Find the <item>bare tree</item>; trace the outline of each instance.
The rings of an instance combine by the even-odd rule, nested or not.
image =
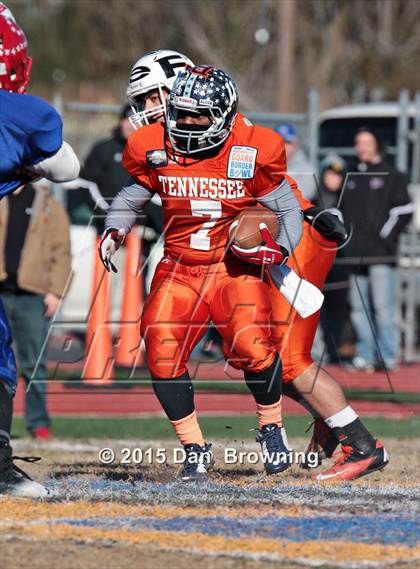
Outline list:
[[[184,52],[198,63],[211,63],[224,68],[232,74],[239,86],[242,108],[256,110],[304,110],[307,88],[318,88],[322,107],[351,102],[355,92],[368,93],[380,87],[387,98],[395,98],[402,87],[413,90],[420,88],[420,79],[417,70],[420,53],[420,40],[419,36],[420,0],[96,0],[8,0],[8,4],[27,33],[34,62],[33,73],[34,83],[49,88],[55,67],[66,73],[65,89],[78,89],[80,96],[110,99],[122,96],[131,65],[146,51],[167,48]],[[255,33],[261,24],[261,13],[267,30],[267,42],[258,44],[255,40]]]
[[[283,0],[278,3],[277,12],[278,27],[277,44],[277,110],[284,112],[292,112],[295,108],[295,25],[296,9],[297,5],[295,0]]]

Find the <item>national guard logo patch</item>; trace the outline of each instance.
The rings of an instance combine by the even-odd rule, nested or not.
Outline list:
[[[167,152],[163,149],[159,150],[151,150],[146,152],[146,160],[147,166],[151,168],[155,168],[167,166],[168,162]]]
[[[257,153],[257,149],[255,148],[244,146],[232,146],[229,157],[227,176],[234,179],[251,179],[254,175],[255,165]]]

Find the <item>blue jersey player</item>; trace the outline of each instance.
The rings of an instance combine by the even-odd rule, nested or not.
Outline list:
[[[27,42],[24,34],[5,5],[0,2],[0,198],[23,187],[29,181],[44,177],[54,182],[61,182],[77,178],[79,171],[79,162],[72,149],[62,138],[62,122],[60,116],[48,103],[37,97],[25,94],[32,61],[27,55]],[[13,407],[13,398],[16,388],[16,367],[14,355],[11,347],[12,339],[5,311],[0,301],[0,494],[37,498],[46,496],[48,492],[44,487],[31,479],[13,463],[10,435]]]

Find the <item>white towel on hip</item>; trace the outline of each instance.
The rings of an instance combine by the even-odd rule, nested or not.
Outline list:
[[[319,310],[323,303],[324,295],[317,287],[306,280],[301,278],[291,269],[284,265],[270,265],[269,271],[276,286],[282,295],[297,312],[303,318],[307,318]]]

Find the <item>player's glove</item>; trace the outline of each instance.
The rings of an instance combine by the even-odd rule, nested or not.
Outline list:
[[[256,247],[245,249],[233,244],[231,245],[231,249],[236,256],[253,264],[260,265],[279,265],[284,263],[287,261],[289,254],[285,248],[277,244],[272,237],[265,223],[261,223],[259,227],[262,239],[261,244]]]
[[[341,211],[336,208],[325,209],[318,207],[313,207],[304,211],[304,219],[309,223],[327,240],[334,241],[339,245],[343,244],[348,237]]]
[[[118,273],[117,269],[111,260],[113,256],[122,244],[124,240],[125,236],[125,231],[122,229],[118,230],[118,229],[111,228],[111,229],[106,230],[102,236],[102,239],[99,246],[99,255],[102,262],[108,272],[111,270],[115,273]]]
[[[29,183],[34,182],[40,179],[41,178],[39,174],[30,170],[30,167],[24,166],[19,166],[14,172],[14,176],[15,176],[20,179],[21,183],[22,181],[22,186],[24,186]]]

